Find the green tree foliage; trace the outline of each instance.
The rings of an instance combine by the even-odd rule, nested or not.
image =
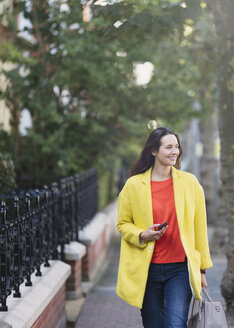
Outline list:
[[[83,22],[82,17],[83,6],[76,0],[70,0],[65,3],[57,0],[47,2],[40,0],[35,1],[21,0],[14,3],[13,12],[9,13],[9,28],[11,36],[0,50],[1,61],[12,61],[15,65],[12,70],[4,72],[9,81],[8,88],[2,95],[11,111],[13,144],[18,145],[12,148],[17,174],[34,176],[35,183],[39,184],[43,176],[61,176],[83,170],[97,164],[101,172],[114,173],[120,164],[121,158],[128,163],[134,158],[148,131],[147,124],[149,120],[154,119],[177,130],[182,129],[190,115],[197,115],[193,110],[193,102],[200,99],[199,92],[203,75],[207,72],[207,63],[212,59],[203,57],[198,60],[196,56],[208,42],[204,38],[204,25],[199,28],[200,17],[204,11],[199,1],[188,0],[184,2],[164,1],[134,1],[128,0],[105,6],[92,5],[92,18],[90,22]],[[134,68],[136,64],[150,61],[154,66],[151,82],[144,85],[137,85],[135,81]],[[24,109],[28,109],[32,117],[33,126],[28,131],[27,135],[19,137],[18,129],[20,112]],[[20,12],[29,23],[19,34],[14,18]],[[193,32],[189,36],[185,36],[185,28],[188,24],[192,26]],[[212,78],[208,73],[207,78],[210,82]]]
[[[12,160],[6,155],[4,155],[0,153],[0,194],[5,194],[12,190],[16,187],[15,176],[14,165]]]

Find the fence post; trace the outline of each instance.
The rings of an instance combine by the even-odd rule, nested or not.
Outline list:
[[[20,278],[20,263],[21,259],[20,242],[20,229],[19,208],[19,198],[15,196],[14,201],[14,218],[13,235],[13,239],[14,247],[13,245],[14,253],[14,265],[13,272],[14,290],[13,297],[16,298],[20,298],[21,296],[20,289],[20,285],[22,282]]]
[[[33,271],[32,261],[33,259],[32,255],[33,247],[33,238],[32,233],[33,235],[32,222],[31,206],[30,201],[30,194],[28,193],[26,193],[26,199],[25,197],[26,207],[26,211],[27,211],[25,220],[26,238],[26,260],[25,258],[26,266],[25,265],[26,273],[26,279],[25,286],[32,286],[31,278],[31,274]]]
[[[58,203],[58,186],[57,182],[53,182],[51,186],[52,196],[52,213],[51,211],[52,217],[52,256],[54,259],[58,259],[58,251],[57,247],[58,243],[58,236],[59,230],[58,225],[59,227],[58,208],[59,204]]]
[[[65,247],[66,240],[67,234],[66,235],[67,230],[66,223],[66,214],[65,216],[66,206],[65,202],[66,188],[65,179],[61,179],[60,181],[61,193],[60,197],[61,197],[60,207],[60,211],[59,234],[59,241],[61,249],[61,260],[64,261],[65,261],[64,247]]]
[[[7,253],[6,255],[7,247],[6,224],[6,206],[5,202],[2,202],[1,207],[1,215],[0,230],[1,228],[0,237],[0,241],[1,261],[1,282],[0,286],[1,296],[1,302],[0,311],[7,311],[8,309],[7,305],[6,304],[6,299],[8,295],[7,288],[7,269],[8,265],[7,260]]]
[[[35,236],[35,261],[36,271],[35,275],[38,276],[42,276],[41,269],[40,271],[42,248],[42,235],[41,231],[42,227],[41,226],[43,223],[41,219],[40,210],[40,194],[38,189],[36,189],[35,192],[36,208],[34,211],[34,217],[35,231],[36,229]]]
[[[51,244],[52,238],[52,232],[51,215],[50,211],[49,200],[48,188],[45,184],[44,189],[44,199],[43,210],[42,214],[43,218],[42,220],[45,227],[45,237],[44,256],[45,261],[44,266],[46,267],[50,267],[49,261],[49,257],[52,252],[51,248],[52,246],[52,242]]]
[[[76,230],[76,240],[78,243],[79,239],[79,234],[80,222],[79,205],[79,183],[80,179],[78,173],[75,177],[75,212]]]

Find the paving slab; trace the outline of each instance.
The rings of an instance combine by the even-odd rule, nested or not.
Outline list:
[[[119,260],[120,239],[116,237],[113,239],[108,252],[106,265],[107,269],[99,280],[92,292],[87,297],[84,305],[81,311],[75,326],[75,328],[143,328],[141,318],[140,310],[127,304],[118,297],[115,292],[117,277],[118,264]],[[214,267],[208,270],[207,271],[208,291],[211,297],[215,299],[220,299],[224,301],[220,289],[220,282],[227,263],[225,255],[212,258]]]

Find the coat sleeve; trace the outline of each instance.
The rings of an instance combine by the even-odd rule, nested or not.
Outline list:
[[[213,266],[210,256],[208,241],[207,228],[206,210],[204,193],[203,189],[200,184],[196,180],[196,190],[195,211],[194,225],[195,233],[195,249],[200,253],[201,257],[201,269],[204,269],[209,268]]]
[[[147,240],[140,244],[139,235],[145,230],[141,228],[140,228],[134,224],[131,207],[126,184],[124,188],[122,191],[119,196],[118,203],[118,219],[117,228],[118,230],[126,241],[138,247],[143,248],[147,245]]]

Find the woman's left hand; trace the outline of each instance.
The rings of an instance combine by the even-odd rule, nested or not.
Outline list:
[[[206,279],[205,274],[201,273],[201,282],[202,288],[206,288],[208,286],[207,283]]]

